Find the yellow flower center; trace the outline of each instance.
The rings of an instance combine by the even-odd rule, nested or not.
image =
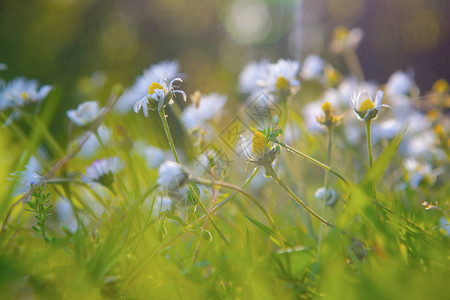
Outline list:
[[[331,113],[332,106],[331,105],[328,101],[327,101],[323,103],[321,107],[323,111],[326,115],[330,115]]]
[[[432,89],[434,92],[441,93],[448,92],[449,90],[449,83],[444,79],[439,79],[433,84]]]
[[[367,99],[363,101],[360,106],[359,111],[366,111],[374,108],[375,106],[373,102],[369,99]]]
[[[150,86],[148,92],[149,96],[150,95],[154,94],[155,90],[158,89],[164,90],[163,86],[160,84],[156,82],[153,82]]]
[[[290,87],[290,85],[289,81],[285,78],[281,76],[280,75],[277,79],[276,84],[276,89],[280,91],[288,91]]]
[[[28,94],[26,92],[22,92],[21,95],[22,98],[24,99],[28,99]]]
[[[253,151],[253,152],[257,154],[261,154],[264,153],[267,147],[267,139],[265,136],[265,135],[258,131],[255,131],[255,132],[252,139]]]
[[[339,26],[335,28],[333,32],[333,38],[336,40],[342,41],[346,39],[349,32],[349,31],[346,27],[342,26]]]

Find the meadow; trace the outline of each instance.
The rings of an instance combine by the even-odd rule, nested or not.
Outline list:
[[[240,71],[230,95],[197,85],[189,93],[185,88],[191,70],[168,58],[142,67],[130,85],[113,84],[105,94],[105,74],[98,71],[76,87],[97,100],[80,101],[61,114],[58,110],[66,100],[58,87],[21,76],[7,79],[1,76],[9,67],[6,62],[0,64],[0,181],[0,299],[409,299],[446,299],[450,291],[450,221],[448,164],[450,153],[449,123],[450,87],[446,78],[435,78],[427,90],[419,89],[412,72],[397,70],[381,84],[366,78],[356,52],[363,37],[362,29],[337,26],[329,41],[329,51],[342,58],[345,67],[335,65],[315,53],[300,60],[286,58],[250,60]],[[52,124],[57,116],[65,125],[56,132]]]

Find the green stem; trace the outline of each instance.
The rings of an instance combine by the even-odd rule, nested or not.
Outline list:
[[[328,198],[327,196],[328,194],[328,189],[329,171],[327,170],[325,171],[324,180],[324,190],[325,194],[321,210],[321,214],[324,215]],[[331,163],[332,140],[332,126],[328,126],[328,145],[327,162],[326,160],[327,165],[330,165]],[[323,229],[323,224],[320,225],[318,241],[317,257],[319,257],[320,250],[322,241]]]
[[[315,159],[291,147],[275,139],[271,139],[272,142],[279,145],[296,154],[305,158],[311,162],[328,171],[332,173],[344,182],[347,183],[349,182],[341,175],[337,172],[332,169],[327,165],[326,165]]]
[[[366,127],[367,145],[368,148],[369,164],[370,169],[372,169],[373,163],[372,147],[371,142],[371,120],[367,120],[369,121],[365,121]]]
[[[372,170],[373,166],[373,155],[372,151],[371,132],[371,120],[367,120],[366,122],[365,120],[366,127],[367,143],[368,151],[369,165],[369,169]],[[371,183],[374,200],[377,201],[376,189],[376,185],[375,182],[372,181]]]
[[[305,210],[322,223],[331,227],[335,227],[335,226],[316,213],[307,205],[281,180],[279,178],[273,169],[271,165],[267,165],[266,167],[265,165],[266,171],[266,173],[270,175],[291,197],[292,199],[302,206]]]
[[[175,147],[170,130],[166,117],[164,107],[158,111],[158,113],[161,119],[164,128],[165,134],[174,157],[176,161],[176,162],[180,164],[180,161],[176,151]],[[211,222],[216,230],[222,238],[228,245],[229,243],[214,221],[211,218]],[[207,210],[206,208],[201,201],[198,201],[199,206],[205,215],[206,213],[207,215]],[[194,195],[194,190],[193,192],[191,185],[189,188]]]
[[[211,185],[216,185],[221,186],[232,189],[240,193],[250,199],[259,209],[264,215],[274,230],[275,234],[276,234],[282,248],[285,249],[284,240],[275,223],[272,217],[258,201],[253,196],[246,192],[241,188],[232,184],[225,182],[220,181],[214,182],[208,179],[202,178],[195,178],[193,180],[200,184]],[[254,172],[250,178],[252,179],[256,174],[259,168],[257,168]],[[210,212],[210,214],[218,209],[219,205],[213,208]],[[198,221],[204,219],[206,215],[197,220]],[[248,184],[250,181],[249,179],[244,185]],[[225,202],[224,200],[221,204]]]
[[[174,157],[177,163],[180,163],[180,161],[176,151],[175,147],[170,130],[166,117],[164,108],[162,108],[162,109],[158,111],[160,117],[163,125],[166,137],[168,141]]]
[[[239,191],[235,191],[234,193],[229,196],[212,209],[211,212],[212,213],[216,212],[217,210],[232,200],[236,194],[238,194]],[[257,167],[259,168],[255,168],[255,169],[251,175],[244,183],[241,187],[241,189],[244,189],[253,179],[256,175],[258,171],[261,168]],[[206,215],[205,215],[201,217],[194,222],[189,224],[188,227],[192,226],[193,224],[203,220],[205,217],[206,219]]]

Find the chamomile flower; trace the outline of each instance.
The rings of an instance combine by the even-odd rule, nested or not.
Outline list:
[[[96,155],[96,154],[101,147],[98,137],[104,145],[108,145],[110,141],[112,135],[111,131],[107,126],[101,125],[97,130],[97,135],[91,133],[88,138],[84,144],[78,155],[83,158],[91,158]],[[84,139],[88,133],[86,133],[77,138],[77,142],[84,140]]]
[[[167,196],[163,196],[158,198],[154,201],[153,212],[154,215],[170,210],[170,209],[173,204],[172,200],[168,197]]]
[[[343,26],[338,26],[333,32],[333,40],[330,46],[331,51],[335,53],[340,53],[351,49],[354,50],[358,47],[363,37],[364,33],[362,29],[358,28],[354,28],[350,30]]]
[[[101,113],[103,109],[100,109],[97,101],[89,101],[81,104],[80,104],[76,110],[71,110],[67,111],[67,115],[69,119],[77,125],[80,126],[87,126],[93,122]]]
[[[120,113],[127,113],[131,109],[136,102],[136,99],[141,99],[148,94],[149,83],[158,82],[161,78],[165,78],[170,81],[180,76],[179,69],[179,63],[176,61],[163,61],[159,63],[151,66],[148,69],[144,70],[143,74],[136,78],[135,82],[132,87],[125,91],[119,99],[115,105],[114,110]]]
[[[252,139],[252,143],[253,151],[249,151],[247,142],[245,138],[241,135],[242,146],[244,153],[246,156],[248,161],[253,163],[259,166],[267,166],[272,164],[276,158],[280,151],[280,147],[277,145],[273,147],[269,147],[269,142],[264,134],[258,131],[255,131]]]
[[[439,220],[439,228],[443,229],[447,237],[450,237],[450,223],[446,218],[442,216]]]
[[[300,74],[303,78],[309,80],[316,79],[320,78],[323,73],[324,67],[324,61],[317,55],[312,54],[314,55],[310,55],[304,60],[303,65],[301,69]]]
[[[316,119],[318,123],[325,126],[331,128],[329,127],[337,126],[341,123],[342,116],[334,114],[334,108],[331,104],[330,102],[326,101],[321,105],[322,113],[321,115],[316,116]]]
[[[183,122],[187,129],[191,129],[196,126],[203,126],[208,121],[214,118],[221,111],[227,100],[227,96],[214,93],[209,95],[201,96],[197,106],[195,103],[187,107],[183,112],[181,118]]]
[[[40,174],[42,170],[42,168],[39,162],[35,156],[31,156],[26,166],[24,171],[16,172],[11,174],[12,178],[8,178],[11,180],[17,177],[20,183],[16,188],[14,194],[16,195],[20,195],[25,193],[29,190],[31,185],[39,186],[44,182],[43,178]]]
[[[173,104],[173,96],[176,92],[183,96],[183,100],[186,101],[186,95],[184,91],[180,90],[175,90],[174,83],[178,81],[182,83],[182,78],[174,78],[167,86],[165,77],[158,82],[152,82],[148,89],[148,94],[146,95],[134,105],[134,110],[136,114],[142,109],[144,113],[145,117],[148,117],[148,110],[160,110],[168,104]]]
[[[158,175],[157,184],[169,190],[177,189],[183,186],[186,182],[188,178],[188,175],[178,163],[171,161],[166,161],[159,167],[158,171]]]
[[[138,154],[144,157],[148,167],[153,169],[157,169],[166,159],[170,155],[165,151],[157,147],[144,145],[142,142],[139,142],[135,144],[135,149]]]
[[[300,64],[299,62],[292,60],[288,60],[280,59],[277,63],[268,65],[268,77],[259,81],[259,85],[265,88],[270,92],[288,93],[292,88],[301,86],[297,78],[299,72]]]
[[[269,62],[266,60],[262,60],[258,62],[252,61],[247,64],[240,74],[239,77],[239,81],[240,91],[243,93],[247,93],[252,94],[261,90],[261,86],[258,83],[262,80],[268,76],[268,72]]]
[[[377,118],[378,113],[381,109],[381,107],[389,107],[386,105],[382,104],[383,92],[379,90],[374,100],[370,97],[368,92],[363,90],[363,91],[354,92],[352,96],[350,96],[350,103],[359,119],[366,121],[372,120]]]
[[[413,77],[400,70],[393,73],[388,80],[385,90],[388,95],[391,96],[405,95],[410,91],[414,84]]]
[[[41,102],[45,99],[52,88],[50,85],[46,85],[39,87],[37,80],[28,80],[22,77],[8,82],[0,92],[0,111],[10,107],[13,108],[21,108],[27,106],[31,104],[36,104]]]
[[[72,206],[69,200],[65,198],[62,198],[57,201],[56,206],[56,214],[61,223],[69,229],[72,233],[76,231],[78,226],[78,223],[76,218],[75,217]]]
[[[114,180],[115,174],[119,172],[124,166],[117,156],[107,158],[95,160],[90,166],[86,167],[86,176],[82,179],[86,182],[90,182],[99,183],[106,187],[110,188]]]
[[[372,129],[372,138],[374,143],[382,139],[390,139],[394,138],[397,133],[401,131],[402,125],[400,121],[394,118],[393,119],[389,119],[378,123],[379,124],[374,124],[373,128]]]
[[[327,190],[326,204],[329,206],[333,206],[335,205],[338,198],[338,196],[336,192],[333,189],[329,188]],[[314,195],[315,198],[319,200],[324,200],[325,198],[325,189],[326,188],[322,187],[318,189],[317,189]]]
[[[408,173],[409,184],[412,188],[416,188],[423,184],[427,184],[431,185],[435,183],[437,176],[443,171],[440,169],[432,169],[431,165],[425,162],[420,162],[417,160],[412,158],[408,158],[410,159],[405,160],[403,164]]]

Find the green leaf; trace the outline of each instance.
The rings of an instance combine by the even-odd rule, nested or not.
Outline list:
[[[258,221],[246,215],[244,215],[245,217],[255,225],[268,237],[272,236],[274,235],[274,231],[272,229]]]
[[[196,184],[192,182],[190,183],[189,184],[190,188],[188,189],[187,194],[188,198],[191,203],[195,205],[200,197],[200,190]]]
[[[395,155],[402,140],[405,134],[406,130],[404,129],[394,137],[394,138],[386,147],[382,153],[379,157],[374,163],[372,168],[363,181],[363,185],[370,185],[371,182],[376,182],[380,180],[387,168],[389,164]]]
[[[166,210],[163,214],[169,219],[175,220],[177,222],[183,226],[187,226],[187,224],[179,217],[174,215],[170,215]]]

